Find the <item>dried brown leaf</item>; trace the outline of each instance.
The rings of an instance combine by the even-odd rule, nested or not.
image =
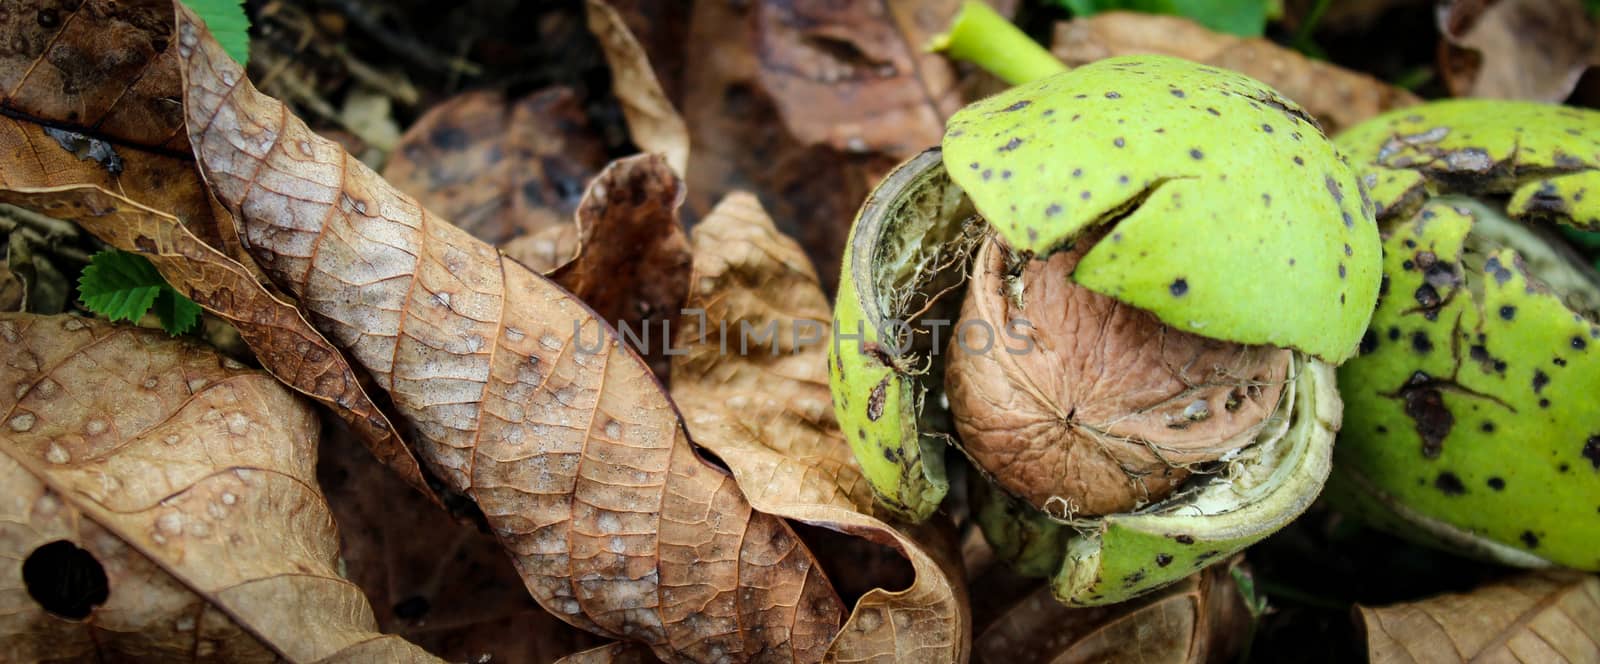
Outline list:
[[[561,225],[570,225],[586,184],[607,161],[601,136],[590,128],[577,96],[568,88],[548,88],[511,102],[495,90],[463,93],[434,106],[408,129],[382,173],[386,179],[428,208],[487,243],[499,245]]]
[[[385,414],[372,402],[343,356],[291,305],[266,290],[246,268],[199,239],[173,217],[90,185],[33,189],[0,187],[0,201],[73,222],[113,246],[146,255],[174,288],[233,325],[265,367],[286,384],[324,404],[356,430],[371,453],[413,487],[431,496],[417,461],[403,443]]]
[[[824,144],[841,151],[882,153],[899,161],[941,142],[944,119],[962,106],[955,73],[947,59],[924,48],[933,36],[945,30],[960,4],[957,0],[842,3],[813,0],[786,0],[756,3],[754,25],[761,80],[789,130],[803,144]]]
[[[278,283],[296,295],[322,328],[388,392],[403,420],[418,434],[412,439],[419,457],[452,489],[475,500],[539,603],[569,623],[608,637],[648,644],[664,660],[711,660],[721,658],[817,660],[836,630],[843,607],[810,553],[783,520],[753,510],[733,479],[696,456],[673,406],[640,359],[619,343],[611,330],[571,295],[421,207],[332,143],[314,134],[279,102],[258,93],[188,10],[179,7],[178,33],[191,138],[212,191],[239,218],[250,250]]]
[[[1446,594],[1416,602],[1383,607],[1357,607],[1358,620],[1365,630],[1370,661],[1376,664],[1424,662],[1600,662],[1600,577],[1564,572],[1526,573],[1464,594]]]
[[[693,144],[688,175],[689,205],[694,214],[703,216],[724,196],[733,191],[748,191],[757,195],[781,231],[797,239],[814,262],[826,292],[834,291],[850,223],[870,188],[900,160],[875,153],[855,154],[801,141],[788,130],[761,78],[761,64],[753,47],[753,7],[748,4],[709,2],[694,4],[688,39],[689,48],[684,74],[684,113]]]
[[[1570,96],[1584,72],[1600,60],[1596,47],[1600,40],[1600,33],[1581,0],[1447,0],[1438,8],[1438,27],[1444,39],[1439,46],[1439,65],[1452,95],[1559,102]]]
[[[324,434],[317,475],[339,527],[345,576],[365,591],[383,632],[398,635],[449,661],[533,664],[553,661],[563,655],[600,643],[600,639],[563,623],[538,606],[523,587],[518,574],[492,535],[472,524],[460,522],[408,489],[390,472],[342,438],[351,435],[340,427],[327,427]]]
[[[62,2],[46,0],[23,0],[9,4],[0,20],[0,34],[6,35],[5,48],[0,49],[0,106],[26,118],[59,122],[61,128],[94,134],[106,140],[130,144],[175,155],[188,153],[188,139],[183,129],[183,112],[173,98],[180,83],[176,55],[171,46],[172,9],[169,3],[154,0]]]
[[[644,151],[662,154],[675,172],[682,176],[687,170],[690,146],[689,133],[683,118],[673,105],[651,66],[647,52],[632,33],[622,15],[605,0],[586,0],[586,8],[589,29],[599,41],[611,70],[613,91],[621,105],[633,142]]]
[[[313,412],[265,374],[249,370],[195,344],[168,340],[159,332],[76,317],[0,314],[0,417],[7,433],[0,447],[0,552],[8,568],[0,587],[0,659],[10,662],[99,660],[318,661],[439,661],[400,638],[380,635],[364,596],[338,574],[335,524],[313,480],[317,420]],[[63,595],[66,589],[97,589],[105,594]]]
[[[228,219],[214,218],[212,202],[193,164],[179,101],[181,81],[172,40],[172,7],[166,0],[92,1],[73,3],[26,0],[0,12],[0,32],[8,48],[0,48],[0,144],[0,185],[7,188],[94,185],[178,217],[201,239],[250,266]]]
[[[829,651],[830,661],[964,662],[970,646],[970,619],[960,567],[952,541],[941,541],[931,528],[901,532],[873,515],[873,498],[834,417],[828,385],[827,344],[831,340],[830,309],[809,261],[794,241],[780,234],[752,195],[737,193],[726,198],[694,229],[695,267],[687,307],[705,314],[685,316],[676,346],[687,350],[673,361],[673,394],[696,441],[719,456],[732,470],[758,509],[844,532],[898,549],[910,562],[917,576],[910,587],[902,590],[876,589],[863,596]]]
[[[1051,52],[1066,63],[1075,66],[1114,56],[1136,54],[1164,54],[1238,71],[1267,83],[1311,112],[1330,135],[1389,109],[1417,104],[1421,101],[1409,92],[1372,77],[1305,56],[1262,38],[1244,38],[1216,33],[1186,18],[1127,12],[1109,12],[1057,24]]]
[[[635,350],[641,350],[656,376],[666,378],[669,365],[665,343],[670,332],[669,321],[676,319],[687,289],[691,262],[689,243],[677,214],[684,197],[684,186],[662,155],[646,154],[617,160],[605,168],[587,190],[577,212],[578,254],[570,261],[549,273],[550,278],[586,303],[601,319],[613,323],[623,334],[643,334]],[[651,340],[651,330],[660,331],[654,344]]]
[[[1197,664],[1230,661],[1242,644],[1237,636],[1246,632],[1250,617],[1230,573],[1243,559],[1236,559],[1229,564],[1216,565],[1156,593],[1116,605],[1087,608],[1071,608],[1056,600],[1047,586],[1041,586],[1002,612],[975,639],[973,661],[984,664],[1066,664],[1155,662]]]

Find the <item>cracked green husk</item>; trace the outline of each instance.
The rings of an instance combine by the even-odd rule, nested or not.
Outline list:
[[[1308,116],[1265,86],[1243,76],[1170,57],[1115,58],[1040,80],[973,104],[951,118],[943,147],[916,156],[887,177],[864,204],[852,230],[836,311],[839,332],[863,336],[836,343],[830,361],[835,408],[845,434],[881,502],[908,519],[920,520],[936,509],[948,487],[942,460],[944,442],[956,444],[941,383],[943,365],[927,335],[910,334],[908,345],[876,328],[889,319],[956,318],[971,252],[986,231],[996,233],[1008,246],[1039,258],[1071,246],[1080,236],[1111,227],[1071,276],[1078,284],[1156,314],[1167,325],[1213,338],[1294,348],[1293,383],[1259,440],[1171,497],[1131,513],[1059,523],[992,490],[976,508],[988,537],[1026,573],[1051,576],[1057,596],[1070,604],[1110,604],[1165,585],[1247,546],[1288,523],[1315,499],[1327,474],[1340,411],[1331,365],[1354,354],[1377,296],[1381,261],[1373,208],[1352,172]]]
[[[1386,530],[1459,553],[1525,567],[1556,565],[1600,571],[1600,421],[1594,401],[1600,389],[1600,278],[1550,231],[1557,225],[1600,230],[1600,113],[1525,102],[1455,100],[1394,112],[1354,127],[1337,140],[1352,158],[1362,163],[1384,229],[1386,286],[1361,355],[1340,369],[1341,390],[1348,406],[1329,494],[1337,505]]]

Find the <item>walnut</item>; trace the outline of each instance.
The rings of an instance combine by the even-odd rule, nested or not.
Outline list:
[[[977,255],[957,329],[978,329],[972,321],[981,321],[1002,341],[983,353],[979,343],[951,339],[945,383],[959,439],[967,454],[1004,490],[1060,518],[1123,513],[1164,498],[1206,465],[1250,444],[1279,404],[1293,354],[1289,350],[1209,339],[1163,325],[1155,316],[1073,283],[1069,276],[1088,247],[1058,252],[1045,260],[1017,260],[991,237]]]

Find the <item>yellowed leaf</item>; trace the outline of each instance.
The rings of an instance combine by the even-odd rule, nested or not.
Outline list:
[[[686,309],[705,313],[685,315],[676,346],[687,351],[674,359],[672,393],[696,442],[717,454],[730,467],[756,508],[815,525],[821,525],[898,549],[910,562],[917,577],[905,590],[874,589],[863,596],[829,651],[830,661],[929,662],[964,661],[970,648],[970,618],[962,575],[950,541],[941,541],[933,529],[900,531],[874,515],[872,496],[834,419],[828,385],[827,344],[831,338],[830,310],[813,270],[797,243],[779,233],[752,195],[737,193],[726,198],[693,231],[695,263]]]
[[[298,662],[439,661],[407,642],[377,633],[372,611],[358,588],[339,576],[334,522],[314,477],[318,422],[313,411],[264,373],[251,371],[194,343],[168,340],[164,333],[77,317],[0,314],[0,423],[0,558],[7,569],[0,577],[0,660],[7,661],[271,661],[278,657]]]
[[[1415,602],[1382,607],[1357,607],[1358,622],[1364,627],[1370,661],[1374,664],[1473,662],[1579,663],[1600,662],[1600,577],[1568,572],[1527,573],[1462,594],[1447,594]]]
[[[689,156],[689,133],[683,118],[667,96],[650,65],[648,54],[631,32],[623,18],[612,6],[603,0],[586,0],[589,30],[597,36],[611,69],[613,91],[621,103],[633,142],[645,151],[663,154],[675,172],[681,177],[686,173]]]

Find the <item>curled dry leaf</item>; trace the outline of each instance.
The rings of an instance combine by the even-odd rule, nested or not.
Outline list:
[[[970,643],[970,616],[957,554],[928,531],[899,531],[875,516],[872,494],[844,440],[831,408],[826,354],[831,338],[831,312],[811,265],[795,242],[780,234],[752,195],[736,193],[723,200],[694,230],[695,268],[687,307],[705,314],[685,316],[676,346],[686,350],[673,361],[673,394],[696,441],[719,456],[732,470],[758,509],[858,536],[899,550],[910,562],[917,576],[909,589],[875,589],[864,595],[828,653],[832,661],[965,662]]]
[[[313,480],[317,421],[314,413],[265,374],[245,369],[200,346],[166,339],[162,333],[82,318],[0,314],[0,418],[7,434],[0,442],[0,553],[6,569],[0,584],[0,659],[10,662],[144,659],[153,660],[270,661],[278,657],[299,662],[438,661],[406,641],[379,633],[361,590],[338,575],[335,524]]]
[[[958,0],[841,3],[808,0],[756,3],[754,28],[760,77],[788,128],[802,144],[824,144],[840,151],[881,153],[901,160],[941,141],[944,119],[962,106],[955,73],[947,58],[924,48],[933,36],[945,30],[960,4]]]
[[[1370,76],[1307,57],[1263,38],[1244,38],[1212,32],[1199,24],[1181,17],[1125,12],[1110,12],[1057,24],[1051,52],[1073,67],[1113,56],[1136,54],[1164,54],[1238,71],[1268,84],[1309,111],[1330,135],[1389,109],[1420,103],[1414,95]]]
[[[94,185],[179,217],[199,238],[249,265],[228,220],[214,218],[212,204],[192,160],[179,101],[181,82],[176,54],[171,42],[172,6],[165,0],[69,3],[28,0],[8,4],[0,21],[5,47],[0,47],[0,133],[0,185],[7,188]]]
[[[177,40],[183,57],[188,127],[204,174],[221,202],[240,219],[247,245],[271,276],[312,312],[316,323],[387,391],[403,420],[413,429],[416,454],[452,489],[475,500],[538,602],[569,623],[607,637],[647,644],[664,660],[818,660],[837,628],[844,608],[812,556],[784,520],[753,510],[733,479],[694,454],[675,410],[643,362],[573,296],[420,207],[337,146],[313,133],[278,101],[259,94],[192,14],[179,6]]]
[[[340,427],[325,427],[316,475],[339,526],[341,556],[346,576],[368,596],[382,632],[400,636],[451,662],[494,662],[498,664],[541,664],[601,642],[600,638],[564,624],[537,605],[524,588],[515,569],[492,536],[471,523],[462,523],[409,490],[391,473],[344,439],[352,434]]]
[[[1582,0],[1445,0],[1437,10],[1438,26],[1444,39],[1439,46],[1439,65],[1452,95],[1559,102],[1569,96],[1586,70],[1600,62],[1600,32]]]
[[[1106,662],[1153,662],[1195,664],[1230,661],[1243,644],[1239,636],[1247,634],[1250,617],[1231,572],[1243,562],[1241,556],[1226,564],[1216,565],[1155,593],[1115,605],[1087,608],[1071,608],[1056,600],[1047,586],[1038,588],[995,617],[975,639],[973,661],[982,664],[1084,664]]]
[[[677,317],[687,289],[691,262],[689,243],[677,214],[684,197],[684,185],[661,154],[644,154],[619,160],[607,166],[587,190],[577,212],[578,254],[571,260],[549,272],[549,277],[588,305],[600,318],[618,326],[622,333],[643,335],[636,345],[658,377],[666,378],[669,365],[666,350],[671,321]],[[654,328],[660,335],[653,344],[650,335]]]
[[[689,133],[683,118],[671,102],[651,66],[647,52],[632,33],[622,15],[605,0],[586,0],[586,10],[589,29],[599,41],[611,70],[613,91],[621,105],[633,143],[646,152],[662,154],[675,172],[681,176],[687,172],[690,146]]]
[[[579,100],[569,88],[549,88],[513,101],[493,90],[463,93],[434,106],[407,130],[382,173],[386,179],[428,208],[489,244],[502,245],[515,238],[536,235],[553,226],[570,225],[587,182],[607,161],[603,140],[588,124]]]
[[[405,446],[385,414],[372,402],[343,356],[302,317],[298,309],[271,293],[245,268],[195,236],[175,218],[93,186],[74,186],[36,189],[0,188],[0,201],[71,221],[115,247],[146,255],[170,284],[201,306],[232,324],[266,369],[289,386],[321,402],[355,429],[371,453],[417,490],[432,496],[416,459]]]
[[[1380,664],[1444,661],[1600,662],[1600,577],[1567,572],[1526,573],[1464,594],[1447,594],[1411,603],[1382,607],[1356,607],[1357,619],[1365,631],[1370,662]]]

